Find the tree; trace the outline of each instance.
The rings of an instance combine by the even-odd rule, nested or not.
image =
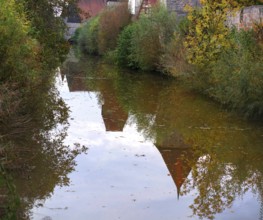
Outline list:
[[[38,91],[44,95],[49,92],[51,82],[53,78],[55,70],[66,55],[68,51],[68,44],[64,38],[64,32],[66,27],[62,19],[58,15],[58,11],[74,0],[59,1],[61,0],[41,0],[37,1],[29,0],[20,0],[22,1],[12,0],[8,1],[4,0],[0,0],[0,71],[0,95],[1,99],[0,114],[0,125],[9,120],[15,119],[18,115],[23,116],[23,122],[27,121],[24,116],[30,114],[37,109],[30,103],[29,98]]]
[[[98,45],[99,53],[102,55],[109,51],[109,50],[113,50],[117,45],[117,40],[120,33],[123,28],[130,23],[131,16],[129,11],[128,8],[127,2],[123,2],[119,4],[119,5],[108,8],[101,13],[100,16],[98,31]]]
[[[229,11],[230,7],[225,0],[220,3],[217,1],[206,0],[202,0],[203,8],[199,9],[188,8],[189,11],[188,18],[190,22],[189,31],[186,37],[184,44],[187,49],[187,58],[189,63],[201,66],[207,65],[205,64],[215,61],[219,53],[225,48],[229,47],[229,41],[227,38],[229,31],[224,22],[226,19],[226,13]]]
[[[31,28],[30,35],[38,40],[42,47],[42,52],[41,50],[42,58],[42,62],[44,62],[48,68],[55,68],[65,57],[68,51],[68,44],[64,39],[64,35],[66,28],[66,26],[62,18],[59,16],[62,11],[67,11],[66,8],[70,5],[76,4],[76,0],[41,0],[37,1],[33,0],[23,0],[24,5],[27,18],[31,23]]]
[[[240,9],[241,7],[253,5],[259,2],[256,0],[201,0],[202,7],[199,9],[194,9],[190,7],[187,8],[189,12],[188,16],[189,22],[190,20],[189,32],[184,43],[184,44],[187,49],[187,58],[189,63],[197,65],[202,66],[215,61],[220,53],[225,49],[230,47],[230,40],[228,39],[229,31],[225,24],[226,19],[229,12],[235,10]]]

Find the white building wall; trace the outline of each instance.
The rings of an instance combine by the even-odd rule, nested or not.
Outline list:
[[[130,0],[128,1],[131,14],[136,15],[139,10],[143,0]]]

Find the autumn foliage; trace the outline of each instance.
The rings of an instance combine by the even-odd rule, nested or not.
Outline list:
[[[117,40],[120,33],[125,26],[129,24],[131,17],[130,13],[128,10],[127,2],[123,2],[119,4],[108,8],[107,8],[99,14],[99,15],[88,20],[79,31],[78,44],[81,51],[88,54],[104,55],[111,50],[115,48],[117,44]]]
[[[128,67],[151,71],[158,71],[175,77],[195,89],[232,109],[236,110],[249,117],[259,117],[263,115],[263,102],[261,98],[263,89],[263,69],[262,24],[255,24],[254,29],[248,30],[238,31],[227,26],[226,22],[227,18],[231,12],[239,10],[243,7],[249,6],[259,2],[255,0],[201,0],[202,7],[196,8],[187,7],[188,14],[186,18],[182,19],[174,19],[173,15],[168,13],[164,7],[160,6],[153,8],[149,14],[140,16],[138,20],[133,22],[126,27],[128,23],[126,15],[120,12],[120,10],[109,9],[105,11],[100,15],[95,39],[96,39],[98,54],[104,54],[111,51],[115,58],[117,63]]]
[[[119,5],[115,6],[113,6],[105,10],[101,13],[100,18],[98,30],[98,44],[99,54],[104,54],[110,50],[113,50],[116,46],[118,37],[121,31],[125,26],[129,24],[131,18],[130,11],[129,13],[127,2],[124,2]]]

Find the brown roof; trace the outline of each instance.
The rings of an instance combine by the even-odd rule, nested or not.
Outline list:
[[[81,0],[78,2],[78,6],[83,12],[84,10],[84,12],[89,14],[89,16],[96,16],[106,5],[106,0]]]

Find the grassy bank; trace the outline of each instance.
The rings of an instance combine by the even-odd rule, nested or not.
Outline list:
[[[230,109],[237,111],[250,118],[261,118],[263,113],[263,24],[256,24],[251,30],[241,30],[231,29],[225,25],[227,13],[256,3],[251,1],[213,1],[204,0],[200,9],[188,8],[188,17],[178,20],[175,15],[167,12],[165,8],[159,5],[153,8],[149,15],[141,15],[139,19],[132,22],[128,19],[122,18],[129,18],[128,11],[121,15],[118,8],[106,9],[103,13],[87,22],[78,32],[78,49],[84,53],[100,55],[119,65],[131,68],[158,72],[172,76],[183,83],[217,101]],[[107,19],[108,25],[103,25]]]

